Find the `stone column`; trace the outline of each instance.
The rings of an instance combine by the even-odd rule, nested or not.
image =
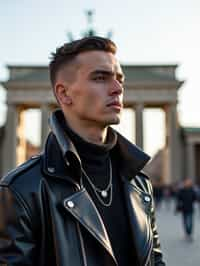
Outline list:
[[[136,122],[135,128],[136,144],[138,146],[142,149],[143,149],[143,111],[144,107],[142,103],[138,103],[140,104],[135,105],[135,124]]]
[[[41,107],[41,148],[43,148],[48,134],[49,133],[48,120],[51,110],[49,106],[47,104],[43,104]]]
[[[166,153],[167,155],[165,162],[167,164],[167,168],[165,173],[165,177],[166,183],[170,183],[175,181],[180,180],[181,176],[180,161],[180,157],[179,136],[179,127],[177,119],[177,114],[176,103],[175,103],[168,105],[165,110],[166,112],[166,144],[168,152]]]
[[[186,153],[187,169],[187,175],[186,177],[190,178],[194,181],[195,181],[195,177],[196,173],[195,168],[196,164],[195,159],[195,148],[194,143],[188,141],[186,145],[187,145],[186,148]]]
[[[16,106],[12,104],[8,104],[7,107],[7,117],[5,127],[5,131],[3,142],[3,152],[2,165],[2,169],[3,175],[15,167],[16,167],[16,156],[17,138],[17,134],[18,114],[18,110]]]

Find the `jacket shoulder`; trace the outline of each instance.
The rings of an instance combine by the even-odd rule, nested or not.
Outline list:
[[[153,192],[152,185],[150,180],[148,176],[143,172],[139,172],[132,181],[133,184],[133,181],[136,186],[137,186],[143,191],[147,193],[148,193],[152,194]]]
[[[28,173],[39,164],[40,164],[41,156],[40,154],[32,157],[28,160],[14,169],[9,172],[4,176],[0,179],[0,186],[8,186],[12,184],[17,178],[27,173]]]

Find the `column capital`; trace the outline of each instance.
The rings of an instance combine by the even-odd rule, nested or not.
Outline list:
[[[134,104],[133,103],[133,108],[136,109],[143,109],[144,107],[144,103],[142,102],[138,102]]]

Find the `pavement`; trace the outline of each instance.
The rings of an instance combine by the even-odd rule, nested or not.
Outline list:
[[[174,210],[174,204],[172,201],[170,206],[167,206],[164,201],[160,208],[156,210],[157,224],[160,237],[161,245],[164,257],[164,262],[165,260],[167,266],[200,266],[200,209],[199,205],[195,205],[194,224],[193,241],[186,239],[183,231],[182,224],[182,218],[180,214],[175,215]]]

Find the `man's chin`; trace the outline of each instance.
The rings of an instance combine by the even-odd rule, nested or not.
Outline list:
[[[118,125],[119,124],[121,120],[120,121],[120,117],[116,117],[112,119],[111,118],[108,122],[108,125]]]

